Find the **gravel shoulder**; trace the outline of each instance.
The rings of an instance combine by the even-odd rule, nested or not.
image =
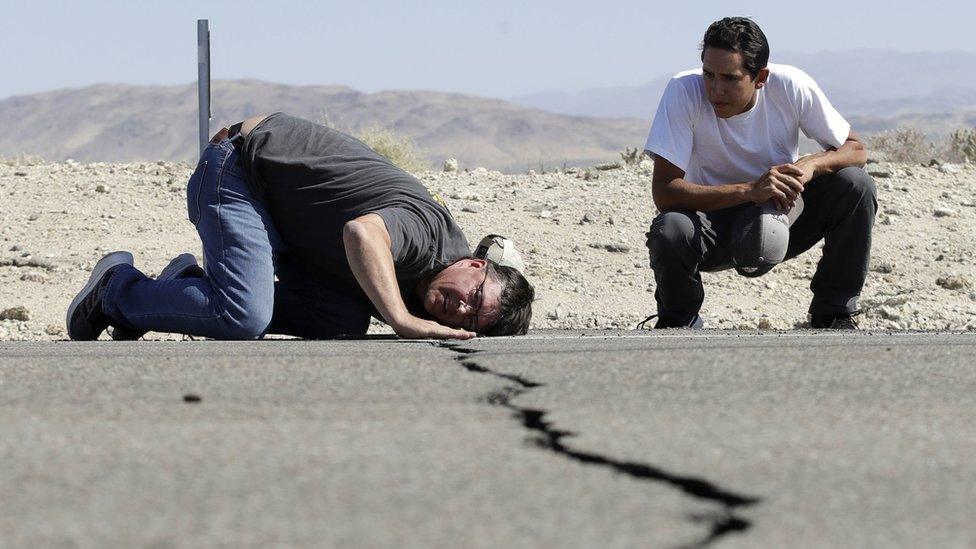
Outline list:
[[[522,253],[538,295],[533,322],[533,328],[590,329],[630,328],[655,310],[653,274],[649,268],[644,233],[656,212],[650,199],[650,165],[646,162],[640,165],[610,165],[594,168],[510,175],[483,169],[418,174],[432,190],[442,196],[473,243],[489,231],[514,237]],[[131,250],[144,273],[155,274],[174,256],[187,251],[200,253],[196,235],[185,214],[185,185],[193,167],[187,163],[80,164],[72,161],[54,164],[23,158],[0,160],[0,340],[64,340],[63,314],[74,293],[82,286],[95,262],[105,253],[119,249]],[[976,167],[969,165],[923,166],[872,161],[867,167],[878,184],[879,206],[870,271],[862,297],[862,328],[889,330],[976,330]],[[706,299],[702,312],[707,327],[722,329],[792,329],[805,327],[810,283],[823,244],[755,280],[731,272],[705,273]],[[373,331],[387,331],[379,322]],[[150,338],[174,337],[151,333]]]

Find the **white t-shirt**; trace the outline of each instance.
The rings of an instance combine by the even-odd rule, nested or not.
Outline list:
[[[718,118],[708,100],[701,68],[676,74],[667,85],[654,119],[645,149],[667,160],[685,172],[684,180],[700,184],[715,185],[755,180],[773,166],[795,161],[798,157],[799,130],[825,148],[840,147],[849,136],[851,125],[835,110],[814,80],[800,69],[787,65],[769,64],[770,75],[765,86],[757,91],[757,101],[751,110],[726,119]]]

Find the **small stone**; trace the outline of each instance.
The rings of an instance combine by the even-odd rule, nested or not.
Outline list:
[[[873,265],[871,268],[872,271],[884,274],[889,274],[893,272],[896,266],[894,263],[886,262],[880,262]]]
[[[36,272],[30,272],[23,274],[20,278],[21,281],[35,282],[40,283],[45,283],[49,281],[48,277],[40,273]]]
[[[20,171],[15,171],[14,174],[14,176],[22,177],[26,177],[28,175],[26,172]]]
[[[584,175],[584,180],[588,181],[592,181],[600,179],[600,175],[597,171],[593,170],[587,170]]]
[[[95,191],[95,192],[100,193],[107,193],[109,192],[109,188],[105,185],[104,184],[100,184],[96,186]]]
[[[14,245],[9,248],[9,251],[18,252],[16,251],[21,251],[24,249],[19,245]]]
[[[60,326],[52,324],[46,327],[44,331],[46,335],[53,336],[60,336],[64,334],[64,329]]]
[[[968,279],[960,275],[949,275],[951,276],[941,277],[937,279],[936,284],[941,287],[951,290],[957,290],[969,288],[973,285]]]
[[[630,246],[620,243],[590,243],[589,247],[596,249],[602,249],[614,253],[626,253],[631,250]]]
[[[769,318],[763,317],[758,322],[758,329],[764,330],[773,329],[772,323]]]
[[[459,164],[457,158],[449,158],[444,161],[442,169],[443,172],[457,172],[459,169]]]
[[[580,222],[581,225],[586,224],[590,224],[594,222],[596,217],[588,212],[583,214],[583,216]]]
[[[960,169],[958,166],[951,164],[943,164],[938,166],[939,171],[944,174],[955,174],[959,173]]]
[[[564,317],[564,313],[561,304],[556,306],[556,308],[548,313],[547,316],[550,320],[558,320]]]
[[[552,217],[552,212],[548,210],[541,210],[539,213],[539,217],[543,219],[548,219]]]
[[[936,208],[933,212],[935,217],[951,217],[956,215],[956,211],[952,209],[948,208],[940,207],[942,208]]]
[[[35,221],[39,219],[40,217],[40,215],[35,213],[33,214],[31,214],[28,218],[29,221]]]
[[[0,320],[30,321],[30,312],[23,306],[17,306],[0,311]]]
[[[867,172],[869,175],[876,178],[889,178],[893,175],[890,171],[882,170],[872,170]]]
[[[896,321],[901,319],[901,314],[895,309],[889,307],[881,306],[877,311],[878,315],[882,318],[889,320],[894,320]]]
[[[202,398],[198,395],[189,393],[183,395],[183,401],[187,403],[198,403],[202,401]]]
[[[472,205],[466,205],[462,208],[462,212],[473,213],[480,213],[482,208],[478,205],[470,204]]]

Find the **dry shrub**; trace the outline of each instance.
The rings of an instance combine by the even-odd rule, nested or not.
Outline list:
[[[897,129],[884,132],[873,136],[868,139],[868,147],[884,154],[888,161],[898,162],[926,163],[938,155],[934,146],[927,140],[925,134],[913,127],[902,127]]]
[[[976,161],[976,129],[971,128],[969,129],[960,129],[950,134],[948,141],[947,150],[950,160],[963,162],[970,161]]]
[[[411,138],[399,135],[387,128],[378,128],[374,127],[362,129],[356,133],[356,137],[378,153],[385,157],[398,167],[410,173],[415,173],[428,170],[430,166],[425,154],[417,147]]]
[[[45,160],[39,155],[34,155],[22,154],[11,157],[0,157],[0,164],[2,164],[13,167],[24,166],[36,166],[44,164]]]

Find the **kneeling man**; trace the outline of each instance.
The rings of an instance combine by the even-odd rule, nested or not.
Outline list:
[[[401,338],[469,338],[480,332],[487,335],[525,334],[529,323],[534,292],[515,264],[471,256],[470,245],[443,202],[420,182],[359,141],[338,131],[281,113],[250,119],[221,131],[207,147],[187,185],[188,216],[202,240],[206,270],[201,269],[189,253],[176,258],[153,280],[135,268],[129,252],[115,252],[100,260],[88,282],[68,308],[67,320],[70,339],[94,340],[110,325],[115,339],[137,339],[148,331],[174,332],[220,339],[252,339],[271,333],[318,339],[365,334],[373,314],[385,320]],[[502,255],[515,253],[513,249],[503,249]]]
[[[735,17],[714,22],[706,31],[702,45],[702,68],[676,74],[665,88],[645,149],[654,159],[652,197],[659,211],[646,236],[656,283],[657,328],[703,326],[698,313],[705,297],[700,272],[734,268],[745,276],[761,276],[779,262],[799,255],[824,238],[823,255],[812,281],[811,327],[856,329],[857,301],[866,277],[876,205],[874,181],[864,172],[866,149],[810,76],[795,67],[768,63],[769,47],[762,30],[751,19]],[[823,146],[822,152],[798,158],[799,131]]]

